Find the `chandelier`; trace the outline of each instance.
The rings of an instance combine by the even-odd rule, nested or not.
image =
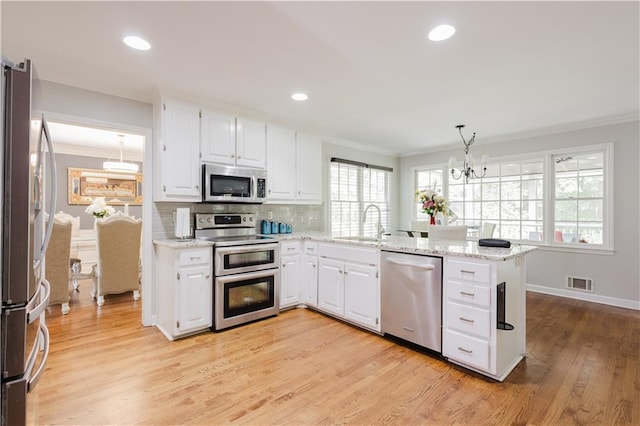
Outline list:
[[[470,140],[467,142],[462,134],[462,129],[466,126],[462,124],[455,127],[459,130],[459,132],[465,147],[465,152],[463,166],[460,170],[456,170],[456,164],[457,162],[456,157],[452,156],[449,160],[449,167],[451,171],[451,176],[456,180],[464,177],[465,183],[468,183],[469,179],[474,178],[481,178],[485,176],[487,168],[486,167],[486,158],[483,154],[480,167],[482,170],[481,172],[475,171],[474,166],[476,161],[470,153],[469,155],[469,149],[475,139],[476,133],[474,132]]]
[[[117,135],[120,139],[120,161],[107,161],[103,162],[103,169],[108,171],[125,172],[130,172],[134,173],[138,172],[139,168],[137,164],[130,162],[123,162],[123,152],[124,140],[123,142],[124,135]]]

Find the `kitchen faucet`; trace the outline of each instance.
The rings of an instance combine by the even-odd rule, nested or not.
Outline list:
[[[381,240],[382,236],[382,235],[385,231],[381,224],[381,212],[380,208],[376,205],[374,204],[370,204],[364,209],[363,216],[363,226],[366,221],[366,219],[367,211],[372,207],[376,209],[377,211],[378,218],[377,227],[377,240]]]

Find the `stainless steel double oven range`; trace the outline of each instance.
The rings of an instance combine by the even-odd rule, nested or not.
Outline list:
[[[279,262],[279,243],[273,238],[257,235],[257,223],[254,214],[195,214],[195,237],[213,242],[214,295],[213,299],[214,329],[219,330],[279,314],[279,289],[280,285]]]

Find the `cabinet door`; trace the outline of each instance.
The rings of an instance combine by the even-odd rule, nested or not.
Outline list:
[[[200,140],[202,157],[202,161],[234,165],[236,153],[235,136],[235,116],[207,110],[203,110],[200,125]]]
[[[199,142],[199,108],[191,105],[174,102],[164,102],[162,116],[162,156],[160,173],[162,189],[161,193],[164,201],[200,201],[201,197],[200,191]]]
[[[241,118],[236,118],[236,165],[243,166],[261,168],[265,168],[266,160],[266,124],[262,122],[253,121]]]
[[[212,323],[212,307],[213,303],[212,292],[211,266],[207,265],[193,268],[180,268],[179,272],[178,289],[178,307],[179,311],[177,317],[178,321],[177,328],[181,334],[182,333],[210,327]]]
[[[307,201],[320,202],[322,199],[322,147],[320,137],[313,135],[298,132],[296,140],[296,198],[300,201]]]
[[[345,263],[345,318],[373,329],[379,330],[380,293],[376,267],[368,265]]]
[[[301,256],[298,254],[295,255],[281,256],[281,268],[280,279],[281,283],[280,292],[280,308],[291,306],[299,302],[299,286],[300,278],[299,267],[301,264]]]
[[[301,289],[302,302],[309,306],[317,307],[318,287],[318,256],[304,255],[302,266],[302,277],[301,281],[302,291]]]
[[[344,263],[336,260],[322,258],[319,260],[318,283],[318,308],[337,315],[344,317]]]
[[[267,184],[267,195],[269,200],[295,200],[295,182],[296,176],[295,153],[296,146],[295,131],[288,129],[269,125],[267,128],[267,163],[266,163],[268,175]]]

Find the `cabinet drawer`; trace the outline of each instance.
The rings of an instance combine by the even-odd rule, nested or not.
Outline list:
[[[463,332],[473,334],[486,339],[490,338],[490,314],[489,310],[477,308],[469,305],[464,305],[447,301],[446,310],[446,324],[447,328],[453,328]]]
[[[280,253],[283,257],[284,256],[291,254],[299,254],[300,252],[300,242],[298,241],[286,241],[280,243]]]
[[[487,284],[491,282],[491,265],[487,264],[468,261],[453,260],[449,259],[447,263],[447,277],[451,278],[477,282],[487,283]]]
[[[198,250],[194,250],[182,251],[179,254],[179,266],[186,266],[206,264],[210,264],[212,255],[210,249],[202,249]]]
[[[445,339],[444,355],[450,358],[471,366],[487,371],[489,371],[490,366],[489,357],[489,343],[483,340],[461,334],[447,329]]]
[[[304,245],[304,253],[306,254],[313,255],[317,255],[318,253],[318,243],[316,242],[305,242]]]
[[[483,285],[474,285],[473,283],[457,281],[452,279],[448,279],[446,286],[447,297],[452,300],[468,303],[489,308],[490,306],[490,288]]]

